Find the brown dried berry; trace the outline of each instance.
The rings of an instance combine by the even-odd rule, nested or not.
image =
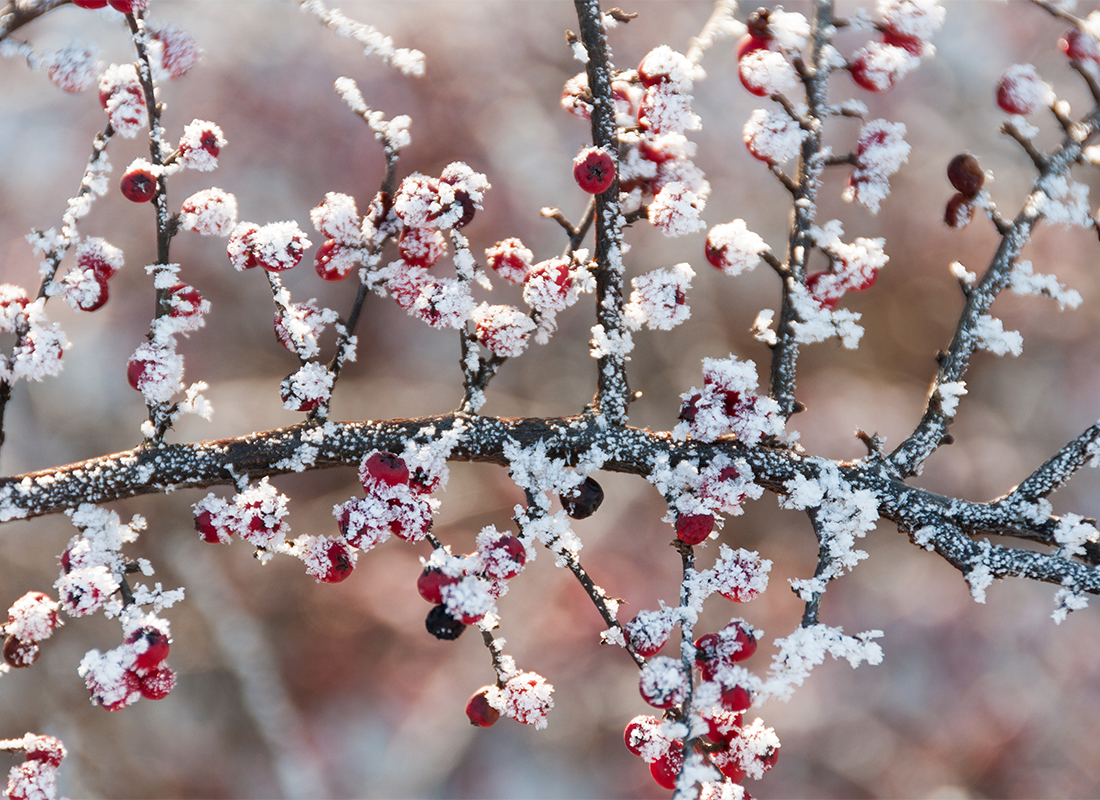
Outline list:
[[[956,156],[951,160],[947,168],[947,175],[954,188],[962,194],[972,197],[981,189],[984,182],[985,176],[975,157],[967,152]]]
[[[956,228],[963,228],[971,221],[974,211],[974,206],[971,198],[961,192],[954,195],[948,202],[945,210],[944,219],[945,223],[951,227]]]

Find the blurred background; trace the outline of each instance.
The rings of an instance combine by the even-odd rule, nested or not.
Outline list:
[[[32,731],[60,736],[69,748],[59,790],[74,797],[546,797],[667,797],[620,741],[627,720],[646,711],[629,658],[598,645],[602,622],[575,581],[543,554],[500,602],[506,651],[557,688],[549,728],[539,732],[505,719],[489,730],[472,729],[462,712],[466,697],[494,676],[476,631],[448,643],[427,635],[415,581],[428,547],[392,542],[362,557],[349,581],[319,587],[293,558],[260,565],[241,541],[218,549],[198,541],[189,509],[204,491],[116,503],[120,515],[142,514],[150,526],[130,554],[151,559],[165,587],[186,586],[188,600],[169,611],[179,684],[169,697],[111,713],[92,706],[76,668],[84,651],[118,645],[118,624],[98,617],[72,622],[52,637],[34,668],[0,676],[0,738]],[[191,31],[206,53],[192,73],[161,88],[169,139],[195,117],[218,122],[229,139],[216,174],[183,173],[169,182],[173,206],[211,184],[236,194],[242,220],[308,222],[308,212],[329,190],[352,194],[364,210],[383,174],[380,146],[331,89],[337,76],[355,77],[370,107],[414,119],[399,169],[436,175],[450,161],[464,160],[494,184],[467,233],[476,251],[516,235],[542,260],[562,250],[563,233],[538,210],[553,205],[575,220],[586,205],[569,167],[589,132],[557,105],[563,83],[580,69],[563,37],[577,22],[565,0],[348,0],[343,11],[428,54],[424,78],[405,78],[283,1],[153,2],[149,15]],[[885,661],[876,668],[826,662],[791,701],[754,709],[783,741],[777,768],[748,790],[758,797],[1084,797],[1100,795],[1100,639],[1095,608],[1052,623],[1054,586],[996,583],[979,606],[956,571],[883,523],[865,542],[871,558],[829,588],[821,619],[850,633],[881,628]],[[1005,215],[1015,216],[1034,176],[1029,159],[997,130],[1005,117],[992,100],[996,80],[1011,63],[1031,62],[1079,114],[1089,108],[1088,95],[1055,46],[1065,26],[1027,2],[948,2],[947,25],[934,41],[939,53],[888,93],[872,96],[836,74],[833,99],[859,98],[874,116],[906,123],[912,151],[879,215],[840,202],[846,170],[826,176],[818,219],[842,219],[846,238],[885,236],[890,260],[874,290],[842,301],[862,314],[867,333],[854,353],[831,341],[803,348],[797,394],[809,409],[791,421],[809,452],[840,460],[863,456],[857,427],[899,444],[919,420],[939,348],[947,346],[963,301],[947,264],[983,271],[999,241],[987,219],[955,231],[942,224],[948,159],[969,149],[996,178],[986,185]],[[986,500],[1006,492],[1100,414],[1100,348],[1096,233],[1042,227],[1026,252],[1038,272],[1052,272],[1086,298],[1080,310],[1062,313],[1046,298],[1004,296],[994,312],[1026,338],[1020,358],[976,355],[953,434],[914,484],[967,499]],[[127,254],[107,305],[94,315],[48,306],[73,343],[61,377],[14,391],[0,468],[9,475],[126,449],[139,443],[144,406],[125,381],[125,362],[147,331],[153,300],[143,265],[155,259],[152,213],[111,191],[81,223],[81,233],[105,237]],[[290,424],[301,417],[281,409],[277,383],[298,365],[274,340],[269,292],[261,275],[231,270],[221,240],[182,234],[171,246],[182,275],[214,304],[206,326],[182,343],[189,381],[207,380],[215,418],[181,420],[177,440],[214,439]],[[0,60],[0,280],[37,289],[36,260],[24,238],[32,228],[56,227],[105,119],[94,92],[68,96],[16,58]],[[767,268],[729,280],[702,259],[704,232],[672,241],[638,225],[630,231],[629,276],[686,261],[696,270],[690,322],[669,333],[638,332],[629,377],[644,398],[631,407],[631,423],[664,430],[674,425],[681,393],[700,381],[702,357],[768,358],[747,332],[758,310],[777,307],[778,281]],[[448,411],[462,399],[457,336],[432,330],[374,297],[361,320],[359,355],[340,382],[334,419],[384,419]],[[788,219],[787,193],[741,145],[740,128],[758,102],[739,86],[731,40],[707,53],[694,107],[703,119],[696,160],[713,186],[704,216],[709,226],[741,217],[781,253]],[[577,524],[585,567],[611,595],[627,599],[622,618],[677,597],[679,566],[658,494],[642,480],[600,473],[607,500],[597,515]],[[737,610],[712,598],[697,631],[716,630],[737,614],[766,631],[760,652],[746,665],[763,674],[774,650],[770,642],[793,631],[803,610],[785,582],[813,574],[817,548],[807,521],[766,495],[724,528],[719,541],[756,550],[774,562],[770,591]],[[553,342],[507,364],[490,388],[484,414],[575,414],[594,394],[596,364],[588,355],[590,302],[562,314]],[[505,527],[521,495],[499,467],[454,464],[434,532],[457,551],[468,551],[482,525]],[[0,533],[0,607],[31,590],[50,590],[73,527],[64,517],[9,524]],[[638,18],[612,34],[613,58],[627,68],[660,42],[683,51],[711,13],[706,0],[633,0]],[[40,50],[91,41],[118,62],[133,58],[118,14],[63,7],[17,33]],[[334,533],[331,507],[359,492],[352,469],[279,477],[294,533]],[[298,301],[311,298],[346,314],[356,287],[319,281],[307,262],[283,278]],[[1097,476],[1087,471],[1052,499],[1057,511],[1100,516]],[[116,138],[109,150],[115,178],[148,144]],[[827,138],[840,153],[852,147],[858,125],[832,121]],[[868,34],[848,31],[836,39],[842,54],[860,47]],[[1038,116],[1042,147],[1059,138],[1054,119]],[[495,302],[520,302],[517,289],[496,282]]]

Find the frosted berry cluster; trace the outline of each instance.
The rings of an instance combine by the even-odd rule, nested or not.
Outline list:
[[[52,736],[28,733],[20,739],[8,740],[0,740],[0,751],[15,752],[23,752],[24,762],[10,768],[4,794],[9,800],[53,800],[57,795],[57,773],[61,763],[67,754],[67,750],[60,740]]]
[[[84,679],[93,703],[111,711],[117,711],[141,699],[158,700],[167,696],[176,685],[176,675],[166,663],[171,641],[167,622],[154,616],[123,612],[124,640],[122,644],[104,653],[94,650],[88,652],[79,664],[78,673]]]
[[[680,438],[690,437],[703,441],[712,441],[720,436],[732,433],[748,446],[754,445],[766,437],[780,437],[785,429],[774,399],[756,394],[758,380],[755,365],[752,361],[741,362],[732,356],[726,359],[703,359],[704,386],[701,390],[693,388],[681,396],[683,401],[674,435]]]

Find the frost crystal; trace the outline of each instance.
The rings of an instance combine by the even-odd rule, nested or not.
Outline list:
[[[987,350],[996,355],[1003,355],[1008,354],[1016,356],[1022,354],[1023,335],[1016,331],[1005,331],[1001,320],[988,315],[981,315],[974,326],[974,332],[977,347]]]
[[[808,627],[801,627],[788,637],[776,640],[775,645],[780,651],[773,656],[770,676],[763,685],[762,694],[767,697],[773,697],[786,701],[792,696],[795,688],[802,685],[814,667],[822,663],[827,654],[835,658],[845,658],[855,668],[865,661],[872,665],[880,664],[883,657],[882,648],[871,640],[883,636],[881,631],[869,631],[854,637],[844,635],[841,629],[816,624]]]
[[[966,385],[964,381],[941,383],[936,390],[942,412],[948,417],[953,417],[957,408],[960,397],[967,394]]]
[[[688,188],[680,181],[674,181],[663,186],[648,207],[648,220],[665,235],[671,237],[676,237],[696,232],[705,228],[705,224],[700,215],[705,206],[705,198]]]
[[[680,263],[669,269],[658,269],[633,279],[630,301],[624,308],[624,320],[629,328],[636,331],[643,326],[655,330],[670,330],[688,319],[691,313],[686,303],[686,293],[695,274],[687,263]]]
[[[523,724],[532,725],[538,730],[547,727],[547,714],[554,704],[552,696],[553,686],[547,683],[543,677],[533,672],[521,672],[507,681],[504,687],[489,694],[489,703],[503,714]]]
[[[1076,308],[1082,303],[1082,297],[1076,290],[1068,289],[1057,280],[1053,275],[1038,273],[1034,273],[1031,261],[1019,261],[1014,267],[1010,275],[1010,288],[1020,294],[1029,294],[1042,295],[1052,298],[1059,304],[1059,308],[1063,310],[1067,307]]]
[[[238,208],[235,196],[217,188],[211,188],[194,193],[182,203],[180,218],[181,227],[186,230],[192,230],[201,235],[227,236],[237,223]]]

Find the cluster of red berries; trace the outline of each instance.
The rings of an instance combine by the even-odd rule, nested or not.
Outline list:
[[[478,622],[491,610],[492,602],[506,591],[506,582],[520,573],[526,565],[527,553],[524,544],[516,536],[488,527],[480,533],[477,540],[477,552],[465,557],[455,557],[445,550],[436,551],[426,563],[417,581],[418,594],[433,606],[426,619],[426,628],[432,635],[445,640],[455,639],[471,624]]]
[[[949,226],[955,228],[962,228],[971,221],[974,211],[974,202],[984,183],[985,175],[976,158],[967,152],[956,156],[949,162],[947,169],[948,178],[957,193],[951,197],[946,205],[944,219]]]
[[[0,627],[5,635],[3,646],[3,660],[13,668],[27,667],[36,662],[40,654],[39,642],[49,638],[59,623],[57,613],[60,605],[44,593],[31,591],[26,594],[14,603],[8,612],[7,624]]]
[[[134,138],[148,124],[148,113],[144,90],[138,78],[136,67],[132,64],[112,64],[101,74],[99,82],[99,99],[102,107],[107,113],[112,126],[118,134],[126,138]]]
[[[775,763],[777,746],[766,746],[762,754],[755,736],[745,736],[741,716],[752,704],[752,693],[743,680],[744,670],[734,666],[756,654],[757,642],[753,629],[742,620],[735,619],[719,632],[701,636],[695,640],[695,667],[698,673],[695,692],[707,692],[707,683],[716,685],[719,702],[704,715],[708,725],[707,742],[698,742],[697,748],[730,780],[738,782],[748,774],[758,777]],[[627,748],[648,762],[654,780],[665,789],[673,789],[683,762],[683,741],[664,737],[659,730],[660,723],[654,716],[642,715],[629,722],[624,735]],[[640,675],[640,691],[646,702],[658,709],[670,709],[683,703],[687,690],[687,682],[678,659],[656,657],[649,660]],[[663,646],[660,633],[670,628],[666,621],[656,623],[639,615],[626,627],[632,646],[639,655],[650,656]]]
[[[704,359],[704,386],[702,390],[694,389],[681,395],[682,402],[678,417],[680,421],[675,430],[678,436],[689,436],[702,441],[711,441],[732,431],[744,443],[751,446],[765,437],[778,436],[783,432],[783,424],[774,400],[756,393],[757,381],[754,364],[750,362],[739,362],[734,359]]]
[[[21,747],[26,759],[20,764],[10,769],[4,796],[10,800],[39,800],[56,797],[57,771],[67,751],[62,742],[53,736],[39,735],[28,733],[22,738]]]
[[[159,626],[150,624],[139,627],[128,634],[122,645],[106,654],[91,651],[81,665],[81,673],[90,692],[92,701],[110,711],[117,711],[142,698],[156,700],[165,698],[176,685],[176,673],[165,663],[169,653],[171,640]]]
[[[95,311],[102,307],[109,298],[108,282],[123,264],[123,252],[100,238],[89,238],[82,242],[76,252],[76,267],[65,276],[62,283],[66,300],[73,308],[83,311]]]
[[[229,237],[227,251],[231,264],[239,271],[260,267],[270,272],[278,273],[291,269],[299,264],[306,248],[310,247],[310,241],[295,222],[277,222],[260,226],[250,222],[239,222],[233,229]]]

